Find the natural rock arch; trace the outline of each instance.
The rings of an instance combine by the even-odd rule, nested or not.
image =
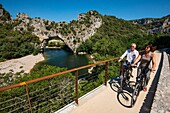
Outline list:
[[[43,39],[42,42],[41,48],[45,48],[45,47],[48,42],[49,41],[53,39],[57,38],[63,41],[68,48],[73,52],[76,53],[76,50],[74,45],[72,41],[67,41],[66,38],[65,38],[60,34],[58,34],[54,36],[50,36]]]

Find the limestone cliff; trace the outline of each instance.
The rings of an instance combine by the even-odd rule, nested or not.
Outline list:
[[[15,22],[16,26],[13,29],[15,30],[24,31],[24,30],[32,32],[34,34],[39,37],[39,38],[42,42],[44,39],[48,39],[50,37],[57,37],[61,38],[70,49],[75,53],[76,53],[76,50],[80,45],[83,42],[93,35],[102,24],[102,19],[100,14],[96,11],[89,11],[89,12],[82,14],[78,15],[78,20],[73,20],[68,23],[66,22],[56,22],[39,18],[40,17],[35,18],[31,18],[26,14],[22,13],[18,13],[15,20],[14,18],[12,21],[13,25]]]
[[[166,15],[168,16],[165,16],[161,18],[146,18],[134,20],[130,21],[133,22],[134,24],[138,24],[142,26],[148,30],[148,34],[161,33],[170,33],[170,15]]]

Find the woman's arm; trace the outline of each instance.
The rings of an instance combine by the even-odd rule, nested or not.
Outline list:
[[[152,53],[152,71],[155,71],[156,67],[156,57],[155,53]]]
[[[141,59],[141,55],[139,54],[137,58],[136,60],[135,58],[134,64],[133,62],[132,66],[136,66],[134,65]]]

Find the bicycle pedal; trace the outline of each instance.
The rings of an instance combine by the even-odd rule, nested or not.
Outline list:
[[[131,86],[127,85],[128,88]]]

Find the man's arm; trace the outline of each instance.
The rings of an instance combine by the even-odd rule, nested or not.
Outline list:
[[[127,49],[121,57],[120,57],[118,61],[120,62],[126,55],[127,55],[128,51]]]

